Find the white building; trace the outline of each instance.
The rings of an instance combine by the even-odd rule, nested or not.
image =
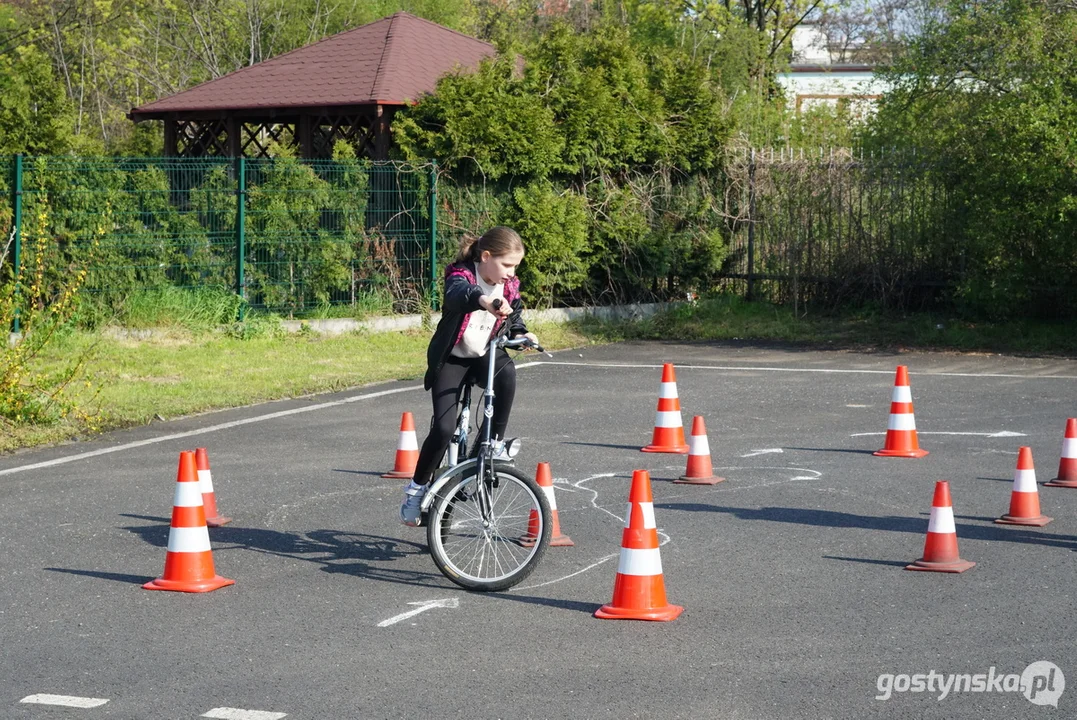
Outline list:
[[[885,83],[875,76],[875,67],[869,64],[833,63],[827,38],[818,23],[806,22],[795,28],[792,37],[793,56],[789,69],[777,77],[791,106],[798,112],[820,105],[836,106],[840,104],[846,105],[854,116],[862,116],[873,111],[874,103],[887,89]]]

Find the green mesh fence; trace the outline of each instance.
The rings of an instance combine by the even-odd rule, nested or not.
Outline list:
[[[433,165],[360,161],[327,161],[222,159],[21,157],[21,177],[13,170],[6,174],[0,221],[12,228],[16,208],[22,212],[17,232],[10,237],[20,248],[25,285],[28,268],[45,267],[45,284],[61,285],[64,276],[80,266],[90,269],[85,289],[98,305],[116,310],[134,293],[164,288],[204,288],[242,295],[250,306],[295,315],[326,307],[374,302],[394,311],[415,311],[432,296],[432,268],[437,259],[430,240],[437,231],[429,212],[435,205],[436,180]],[[12,281],[10,262],[0,282]]]

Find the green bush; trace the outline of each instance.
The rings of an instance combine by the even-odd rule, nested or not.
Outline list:
[[[520,271],[523,294],[528,303],[549,306],[561,292],[578,287],[586,278],[590,260],[587,255],[588,215],[584,199],[571,191],[557,193],[549,182],[536,182],[514,191],[515,211],[508,218],[509,222],[525,239],[527,254]]]

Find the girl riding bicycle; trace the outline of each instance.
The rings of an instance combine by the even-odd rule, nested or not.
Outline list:
[[[523,324],[519,280],[514,273],[526,253],[520,236],[511,228],[499,226],[489,230],[477,239],[470,236],[464,238],[454,263],[446,268],[441,319],[429,344],[427,354],[428,366],[423,386],[432,392],[433,418],[430,432],[421,447],[413,479],[406,488],[399,515],[403,524],[414,527],[420,524],[422,499],[453,434],[457,399],[463,384],[481,382],[488,360],[486,356],[491,337],[507,322],[509,337],[528,336],[536,345],[539,341]],[[491,421],[491,433],[498,449],[502,445],[515,393],[515,366],[505,350],[501,348],[496,355],[494,390],[497,401]]]

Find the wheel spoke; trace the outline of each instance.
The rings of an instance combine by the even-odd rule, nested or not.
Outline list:
[[[439,565],[451,578],[467,587],[491,588],[495,586],[507,587],[523,576],[540,554],[539,543],[523,544],[533,517],[545,518],[544,499],[540,500],[535,482],[503,469],[498,471],[498,486],[489,488],[489,516],[484,519],[478,498],[483,488],[469,488],[469,484],[476,481],[473,476],[461,478],[445,489],[446,497],[435,502],[429,515],[431,549]],[[468,499],[464,494],[466,489],[475,490]],[[540,537],[546,534],[540,524]]]

